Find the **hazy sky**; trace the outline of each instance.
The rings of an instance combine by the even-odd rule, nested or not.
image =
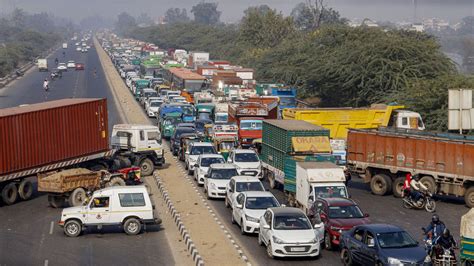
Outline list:
[[[0,0],[0,12],[8,12],[17,7],[33,12],[51,12],[60,16],[68,17],[76,21],[84,17],[97,14],[115,18],[118,13],[125,11],[135,15],[145,12],[154,18],[163,15],[166,10],[171,7],[187,8],[188,14],[192,16],[190,12],[191,7],[202,0]],[[418,1],[417,8],[417,17],[422,18],[436,17],[456,21],[463,17],[474,14],[474,0],[326,0],[327,5],[336,9],[346,18],[371,18],[377,20],[412,20],[414,13],[413,1]],[[234,22],[241,18],[243,10],[250,6],[264,4],[288,14],[296,4],[305,0],[206,0],[210,2],[219,2],[219,8],[222,12],[221,21]]]

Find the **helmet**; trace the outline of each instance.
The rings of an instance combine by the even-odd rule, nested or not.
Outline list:
[[[436,224],[437,223],[439,223],[440,219],[439,220],[439,215],[435,214],[433,214],[432,217],[432,222]]]
[[[450,232],[449,229],[445,228],[443,231],[443,236],[445,237],[449,237],[450,236]]]

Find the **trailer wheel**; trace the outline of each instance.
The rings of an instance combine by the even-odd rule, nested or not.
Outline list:
[[[403,187],[405,179],[404,177],[399,177],[395,179],[392,185],[392,190],[394,197],[401,198],[402,196]]]
[[[145,176],[149,176],[153,174],[154,169],[154,165],[152,161],[148,158],[144,158],[140,163],[141,173]]]
[[[474,186],[472,186],[466,190],[464,197],[466,205],[471,208],[474,208]]]
[[[374,176],[373,176],[370,183],[370,187],[372,191],[373,194],[382,196],[385,195],[392,190],[391,178],[384,174],[378,174]]]
[[[86,192],[83,188],[76,188],[71,194],[69,197],[68,201],[70,206],[82,206],[86,198],[87,197]]]
[[[66,199],[62,196],[48,195],[48,201],[50,206],[54,208],[61,208],[65,205],[66,201]]]
[[[126,186],[126,182],[121,178],[119,177],[115,177],[110,180],[110,181],[106,183],[106,187],[119,186]]]
[[[30,199],[33,193],[33,186],[32,182],[26,179],[23,179],[20,183],[18,188],[18,192],[20,197],[22,200],[26,200]]]
[[[5,204],[10,205],[14,204],[17,200],[18,196],[18,191],[17,187],[15,183],[11,182],[4,186],[1,193],[2,199]]]
[[[420,182],[427,187],[429,192],[433,195],[435,195],[437,191],[436,183],[433,177],[429,176],[424,176],[420,178]]]

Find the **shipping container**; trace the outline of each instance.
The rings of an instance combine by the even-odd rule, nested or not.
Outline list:
[[[373,194],[383,195],[393,192],[395,196],[400,196],[403,183],[406,173],[417,174],[421,176],[420,182],[426,185],[433,194],[464,196],[467,206],[474,207],[474,164],[474,137],[409,130],[391,129],[367,130],[359,130],[349,129],[347,148],[348,167],[351,172],[364,178],[365,182],[370,183]]]
[[[2,176],[65,160],[109,150],[108,135],[107,107],[105,99],[65,99],[18,107],[0,109],[0,182]]]

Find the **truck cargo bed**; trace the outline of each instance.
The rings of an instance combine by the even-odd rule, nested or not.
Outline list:
[[[89,170],[82,168],[76,168],[57,172],[53,172],[42,174],[38,174],[38,191],[40,192],[61,193],[70,192],[79,187],[83,188],[92,189],[98,188],[100,186],[100,182],[101,172],[93,172]]]

